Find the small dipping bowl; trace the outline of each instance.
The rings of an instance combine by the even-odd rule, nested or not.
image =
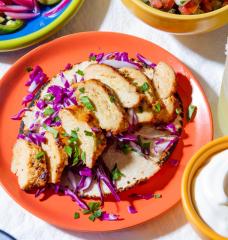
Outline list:
[[[223,237],[217,233],[206,224],[202,219],[198,213],[196,207],[194,206],[193,191],[193,186],[194,180],[199,169],[205,165],[209,159],[211,157],[215,154],[224,150],[228,149],[228,135],[217,139],[207,144],[200,149],[191,159],[188,163],[183,174],[181,187],[182,203],[186,217],[192,225],[193,227],[203,240],[204,239],[223,240],[227,240],[228,238]]]

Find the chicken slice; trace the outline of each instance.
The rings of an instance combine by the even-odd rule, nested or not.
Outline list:
[[[137,106],[140,102],[140,100],[142,96],[137,92],[137,87],[132,84],[118,72],[118,71],[107,65],[101,64],[93,64],[89,66],[84,70],[84,76],[85,80],[94,79],[96,79],[100,81],[110,87],[115,92],[123,106],[123,107],[127,108],[131,108]]]
[[[154,74],[152,82],[153,82],[156,93],[158,97],[158,98],[162,99],[167,98],[174,94],[176,91],[177,84],[174,70],[167,64],[163,62],[159,62],[157,66],[155,67]]]
[[[30,142],[28,142],[22,139],[18,139],[13,149],[13,157],[11,165],[11,171],[18,176],[18,182],[21,189],[26,190],[30,190],[34,188],[38,188],[43,187],[46,185],[48,178],[48,172],[46,162],[46,156],[45,154],[40,147]]]
[[[78,100],[82,104],[81,100],[87,96],[95,108],[93,112],[99,122],[100,127],[115,134],[122,132],[128,128],[128,123],[125,111],[115,93],[103,83],[96,80],[86,80],[88,81],[81,82],[76,84],[77,89],[76,90],[76,96]]]
[[[152,83],[151,82],[144,73],[139,70],[132,68],[128,67],[124,67],[119,69],[119,72],[126,78],[134,85],[136,86],[139,92],[144,94],[147,101],[152,104],[155,100],[155,94]]]
[[[60,182],[61,176],[63,171],[65,167],[68,163],[68,156],[64,149],[64,145],[60,138],[55,138],[53,134],[47,131],[48,132],[45,132],[46,143],[42,143],[42,148],[45,152],[47,156],[47,167],[49,171],[49,182],[52,183],[56,183]]]
[[[97,121],[93,115],[82,107],[78,106],[76,107],[72,107],[63,109],[59,112],[59,116],[62,122],[62,126],[66,132],[69,136],[72,132],[72,131],[76,131],[78,136],[81,152],[81,158],[87,167],[91,168],[95,165],[96,160],[103,151],[106,145],[106,140],[103,134],[99,129],[99,126]],[[96,131],[93,130],[96,129]]]

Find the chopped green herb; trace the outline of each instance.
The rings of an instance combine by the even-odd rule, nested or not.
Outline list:
[[[112,180],[117,181],[115,180],[119,180],[122,176],[126,176],[122,173],[121,172],[118,168],[116,163],[111,172]]]
[[[122,152],[125,154],[127,154],[132,151],[132,149],[130,145],[128,144],[123,144],[121,147]]]
[[[95,111],[95,107],[94,106],[91,102],[87,96],[84,96],[80,98],[80,100],[82,103],[88,110]]]
[[[40,159],[46,154],[42,151],[40,151],[40,152],[36,154],[36,159]]]
[[[86,159],[86,152],[83,151],[81,154],[81,159],[85,165]]]
[[[155,111],[156,112],[160,112],[161,110],[161,106],[159,102],[154,105],[153,106],[153,107]]]
[[[102,213],[102,212],[100,209],[94,212],[94,213],[89,216],[89,220],[94,221],[96,220],[94,219],[101,217]]]
[[[109,97],[111,102],[114,103],[115,103],[116,100],[114,96],[110,95]]]
[[[96,61],[96,56],[92,56],[91,55],[90,60],[95,61]]]
[[[77,212],[75,212],[74,215],[74,219],[76,219],[80,218],[80,214]]]
[[[82,93],[86,92],[85,91],[85,88],[83,87],[78,89],[80,90],[79,91]]]
[[[67,133],[65,132],[61,134],[63,135],[61,136],[67,137],[71,136]]]
[[[143,149],[147,149],[151,147],[150,146],[151,142],[145,142],[141,144],[141,146]]]
[[[68,156],[71,157],[73,152],[73,151],[72,147],[68,146],[65,146],[64,149]]]
[[[74,148],[73,161],[72,166],[76,165],[79,161],[80,151],[80,150],[77,144],[73,146],[75,147]]]
[[[95,218],[94,214],[93,214],[89,216],[89,220],[94,221],[95,221],[96,217]]]
[[[138,112],[141,113],[143,112],[143,107],[141,106],[138,107]]]
[[[53,134],[56,139],[58,135],[58,131],[55,129],[46,125],[47,124],[43,124],[43,128]]]
[[[148,83],[146,82],[144,82],[143,85],[140,86],[140,91],[144,93],[144,92],[148,91],[149,87]]]
[[[160,194],[154,194],[154,198],[157,199],[162,197],[162,195]]]
[[[54,98],[55,97],[51,94],[49,93],[44,96],[44,100],[49,101],[53,100]]]
[[[95,221],[96,218],[99,218],[102,214],[102,212],[100,208],[101,205],[100,202],[90,202],[88,203],[89,209],[87,210],[83,210],[83,214],[92,214],[89,216],[89,220],[94,221]]]
[[[27,72],[30,72],[34,69],[30,66],[27,66],[26,69]]]
[[[47,107],[44,111],[44,113],[43,111],[44,116],[49,116],[53,114],[54,113],[54,109],[50,107]]]
[[[84,72],[83,71],[79,69],[79,71],[78,69],[76,73],[82,76],[84,76]]]
[[[89,131],[85,130],[84,132],[86,136],[93,136],[93,133]]]
[[[71,132],[71,136],[74,138],[78,139],[78,135],[76,130],[72,130]]]
[[[190,121],[191,121],[194,115],[197,110],[197,107],[193,105],[189,105],[187,115],[187,120]]]
[[[55,122],[61,121],[62,120],[58,117],[60,116],[56,116],[54,119]]]
[[[175,111],[178,116],[181,112],[181,109],[177,108],[176,107]]]
[[[180,3],[182,6],[186,1],[185,0],[181,0]]]

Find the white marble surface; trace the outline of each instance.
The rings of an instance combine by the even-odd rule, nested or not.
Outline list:
[[[158,31],[145,24],[129,13],[119,0],[86,0],[80,11],[65,28],[46,41],[68,34],[84,31],[110,31],[128,33],[139,37],[144,38],[157,44],[174,54],[188,66],[199,80],[203,87],[209,100],[214,115],[215,125],[215,135],[219,135],[216,125],[216,108],[218,96],[225,60],[224,50],[226,39],[228,32],[228,26],[211,33],[195,36],[176,36]],[[27,212],[12,201],[0,187],[0,228],[10,233],[19,240],[67,240],[71,239],[102,240],[113,239],[123,240],[127,239],[136,240],[142,239],[143,240],[159,239],[166,240],[180,240],[184,239],[193,240],[198,240],[199,238],[193,230],[186,220],[180,203],[163,215],[140,226],[125,230],[112,233],[99,233],[93,234],[68,232],[57,228],[46,223]],[[4,74],[11,65],[20,57],[34,47],[27,49],[9,53],[0,53],[0,77]]]

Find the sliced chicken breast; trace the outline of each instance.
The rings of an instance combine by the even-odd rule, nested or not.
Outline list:
[[[49,182],[52,183],[56,183],[60,182],[61,176],[63,171],[65,167],[68,163],[68,158],[67,154],[64,149],[64,145],[61,140],[60,138],[56,139],[53,134],[47,131],[48,132],[45,132],[46,143],[42,143],[42,148],[45,152],[47,157],[47,165],[49,172]]]
[[[158,97],[162,99],[167,98],[174,94],[176,91],[177,84],[174,70],[167,64],[163,62],[159,62],[159,63],[155,68],[154,72],[153,81],[154,87]]]
[[[123,106],[123,107],[127,108],[131,108],[136,106],[140,103],[141,96],[137,91],[137,87],[132,84],[125,78],[116,70],[109,66],[102,64],[93,64],[89,66],[84,70],[84,76],[85,80],[94,79],[96,79],[100,81],[110,87],[115,92]]]
[[[66,108],[61,110],[59,113],[59,116],[62,122],[62,126],[66,132],[70,135],[72,131],[76,131],[78,136],[81,152],[81,158],[84,162],[87,167],[91,168],[95,165],[96,160],[103,151],[106,145],[106,139],[101,131],[93,131],[93,129],[99,130],[99,125],[97,121],[93,115],[82,107],[78,106],[76,107]]]
[[[24,190],[30,190],[34,188],[38,188],[43,187],[46,185],[48,178],[48,172],[46,162],[46,156],[42,149],[38,146],[32,143],[26,141],[22,139],[18,139],[13,149],[13,157],[11,165],[11,171],[15,174],[17,175],[20,188]]]
[[[94,107],[94,111],[93,112],[99,122],[100,127],[115,134],[125,131],[128,127],[128,123],[125,111],[115,93],[103,83],[96,80],[88,80],[83,82],[77,83],[75,86],[77,87],[76,92],[76,96],[78,101],[83,105],[82,100],[88,97],[89,100]]]
[[[133,68],[127,67],[123,67],[125,68],[120,68],[119,71],[123,76],[129,80],[130,80],[131,83],[137,87],[138,92],[142,93],[145,95],[145,99],[150,103],[152,104],[155,100],[155,95],[153,87],[151,82],[144,73],[139,70]]]

